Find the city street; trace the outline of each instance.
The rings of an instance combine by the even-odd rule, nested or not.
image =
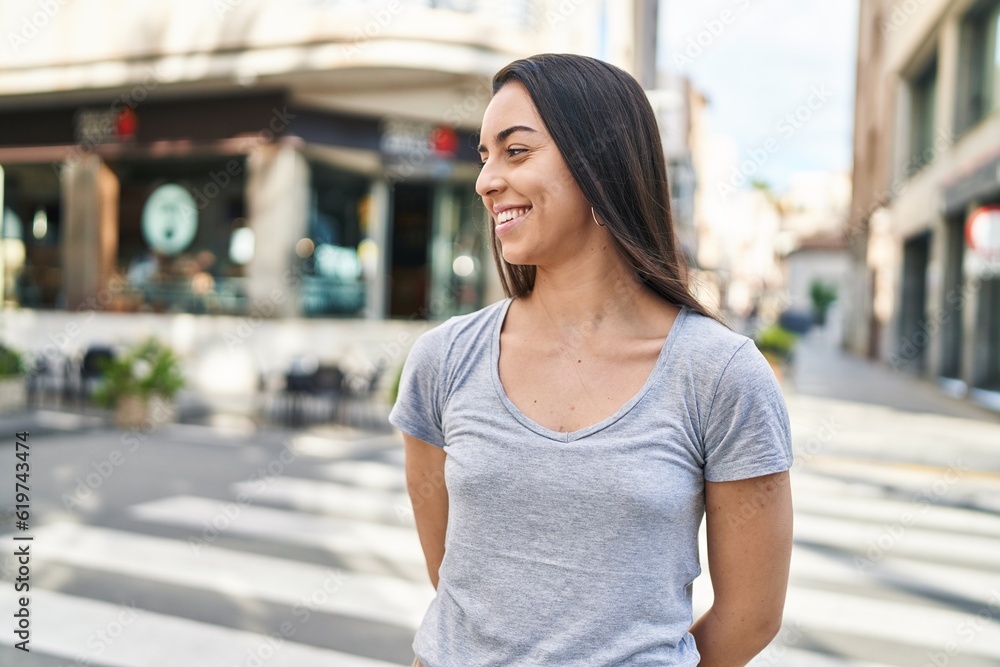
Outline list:
[[[432,596],[405,492],[400,435],[335,427],[249,432],[236,422],[222,428],[185,424],[167,425],[148,436],[124,434],[85,417],[43,411],[22,417],[4,416],[5,444],[0,452],[0,471],[12,487],[14,457],[13,432],[30,429],[31,499],[30,542],[30,655],[16,650],[9,620],[16,609],[13,535],[3,534],[3,576],[0,611],[9,624],[0,637],[0,663],[30,667],[176,665],[211,667],[244,665],[370,667],[411,664],[411,639]],[[784,380],[798,458],[793,472],[796,536],[784,629],[755,665],[871,665],[981,667],[1000,664],[1000,417],[942,394],[924,383],[831,351],[816,335],[800,344],[794,369]],[[697,613],[709,606],[708,566],[694,587]],[[13,525],[11,493],[4,495],[5,526]]]
[[[0,300],[0,667],[410,667],[414,638],[435,598],[406,485],[403,436],[387,423],[391,393],[419,388],[418,412],[451,406],[458,386],[503,400],[476,403],[475,420],[447,417],[452,548],[478,542],[479,566],[503,560],[503,544],[544,543],[564,557],[576,547],[610,546],[649,607],[668,566],[629,555],[694,547],[695,533],[642,508],[628,482],[653,477],[655,501],[667,508],[684,476],[627,461],[642,472],[616,485],[608,452],[629,451],[639,403],[664,420],[643,433],[651,460],[666,467],[701,446],[704,461],[682,467],[754,472],[779,429],[785,467],[789,431],[752,416],[754,402],[775,404],[755,381],[725,400],[725,378],[742,374],[710,336],[693,335],[708,353],[675,360],[664,343],[652,377],[628,403],[617,400],[651,354],[654,322],[667,319],[650,294],[733,323],[774,365],[791,421],[794,534],[784,615],[777,636],[750,664],[759,667],[1000,667],[1000,0],[849,0],[842,2],[519,0],[186,1],[2,0],[0,9]],[[554,568],[534,593],[554,597],[561,629],[528,600],[519,614],[486,567],[473,568],[483,588],[457,599],[448,624],[428,619],[464,663],[431,667],[560,667],[570,646],[600,644],[568,611],[596,604],[610,631],[628,627],[650,645],[673,644],[618,608],[608,567],[551,557],[524,561]],[[711,620],[742,616],[741,641],[777,627],[774,600],[789,554],[786,502],[780,540],[744,519],[764,516],[776,486],[758,479],[710,518],[743,529],[712,544],[744,565],[738,581],[760,584],[721,597]],[[460,462],[461,438],[483,445],[469,424],[539,434],[520,470],[548,470],[529,455],[555,451],[559,460],[533,500],[517,470],[494,476]],[[460,471],[487,490],[475,516],[511,497],[521,521],[487,521],[502,543],[460,538]],[[697,620],[714,605],[705,522],[701,521],[699,576],[687,553],[683,582]],[[510,659],[479,623],[472,599],[481,600],[532,654]],[[620,409],[577,435],[541,427],[612,405]],[[649,399],[663,369],[695,384],[669,399]],[[473,315],[514,295],[523,302],[504,320]],[[591,530],[586,509],[600,504],[614,537]],[[534,505],[551,508],[565,534],[540,529]],[[749,556],[766,542],[778,584]],[[606,485],[572,497],[564,486],[572,477]],[[446,321],[455,325],[412,354],[419,336]],[[710,647],[732,659],[727,641],[701,636],[705,667]],[[591,461],[546,446],[579,440]],[[655,663],[639,646],[609,660]],[[574,595],[574,571],[591,572],[584,595]],[[573,667],[605,667],[586,649]],[[595,447],[592,428],[610,435],[612,447]],[[674,438],[676,422],[704,430]]]
[[[882,366],[844,356],[823,343],[822,332],[813,331],[796,349],[795,369],[784,382],[797,458],[792,475],[795,512],[795,545],[783,631],[754,665],[864,665],[982,667],[1000,664],[1000,417],[968,403],[944,396],[923,380],[893,373]]]

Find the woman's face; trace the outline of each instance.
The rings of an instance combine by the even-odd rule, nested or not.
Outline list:
[[[503,258],[510,264],[527,265],[546,265],[570,258],[600,232],[591,215],[590,206],[569,171],[567,165],[540,117],[527,91],[520,83],[512,82],[503,86],[492,99],[485,112],[481,132],[480,158],[484,164],[476,185],[501,244]]]

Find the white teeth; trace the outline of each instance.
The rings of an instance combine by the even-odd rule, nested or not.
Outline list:
[[[529,209],[525,208],[519,209],[509,209],[499,213],[497,217],[498,223],[504,223],[516,218],[524,214],[526,214]]]

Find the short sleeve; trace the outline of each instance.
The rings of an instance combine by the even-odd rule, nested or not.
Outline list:
[[[706,481],[715,482],[740,480],[788,470],[792,464],[793,459],[789,416],[779,383],[767,361],[752,341],[748,339],[734,354],[721,374],[703,431],[704,461],[704,476]]]
[[[439,447],[445,447],[442,420],[443,405],[442,364],[446,349],[442,336],[443,332],[439,326],[422,333],[413,344],[406,358],[402,369],[396,401],[391,410],[388,419],[391,425],[401,431]]]

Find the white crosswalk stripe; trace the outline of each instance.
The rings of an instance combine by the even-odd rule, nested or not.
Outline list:
[[[961,625],[970,620],[968,614],[928,607],[861,597],[857,595],[805,589],[794,585],[788,593],[786,619],[803,627],[848,633],[855,636],[877,639],[932,650],[943,648],[950,642],[957,642],[961,637]],[[1000,624],[985,623],[978,628],[964,648],[964,654],[1000,660]]]
[[[280,477],[269,482],[266,487],[258,491],[253,482],[241,482],[232,486],[237,498],[242,494],[248,498],[253,498],[255,504],[261,502],[279,506],[288,506],[300,511],[314,512],[323,515],[393,524],[397,526],[403,525],[401,519],[412,514],[412,505],[406,492],[387,490],[378,488],[372,489],[353,484],[289,477]]]
[[[421,563],[423,558],[416,533],[412,529],[333,517],[318,516],[302,512],[261,507],[254,504],[242,504],[192,496],[175,496],[132,506],[130,512],[136,517],[147,521],[191,528],[196,542],[206,543],[216,534],[212,527],[230,535],[239,535],[267,541],[277,541],[322,549],[344,555]],[[392,511],[392,505],[386,505],[386,513]],[[291,488],[293,484],[286,484],[282,488]]]
[[[58,523],[35,530],[33,554],[36,561],[45,561],[133,576],[164,583],[186,586],[251,600],[255,599],[289,605],[311,604],[318,610],[413,628],[417,627],[433,595],[431,586],[384,576],[343,571],[311,564],[216,547],[197,550],[183,541],[68,523]]]
[[[242,631],[122,605],[117,605],[44,590],[32,592],[31,605],[35,626],[31,642],[32,651],[46,653],[69,660],[73,664],[98,664],[113,667],[210,667],[263,665],[277,667],[401,667],[392,663],[294,642],[294,624],[283,633],[264,634]],[[14,602],[11,596],[0,596],[0,614],[9,619],[14,612]],[[0,633],[0,643],[12,646],[14,638],[10,632]]]

